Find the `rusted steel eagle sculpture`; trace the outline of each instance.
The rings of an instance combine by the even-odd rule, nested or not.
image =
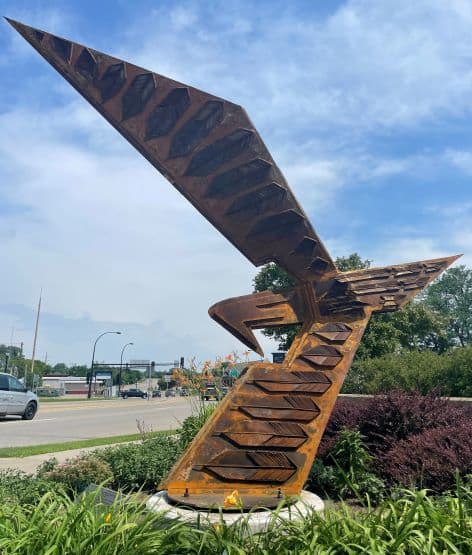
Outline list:
[[[243,108],[228,101],[73,42],[9,20],[15,29],[232,243],[257,267],[273,260],[297,279],[297,286],[283,293],[263,292],[222,301],[210,308],[210,315],[247,346],[262,355],[252,329],[301,323],[302,327],[282,364],[251,363],[162,484],[171,500],[195,507],[221,506],[226,495],[237,488],[244,508],[257,506],[274,507],[282,497],[296,496],[301,492],[335,401],[371,314],[399,309],[451,264],[458,257],[451,257],[343,273],[338,270]]]

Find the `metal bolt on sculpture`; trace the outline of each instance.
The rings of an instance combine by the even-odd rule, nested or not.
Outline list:
[[[400,309],[455,260],[457,256],[358,271],[339,272],[243,108],[230,102],[81,45],[8,19],[16,30],[230,241],[257,267],[273,260],[297,279],[297,287],[283,293],[262,292],[221,301],[210,308],[209,315],[250,348],[263,355],[252,329],[301,323],[302,327],[282,365],[263,362],[250,364],[161,486],[167,490],[170,500],[199,508],[222,506],[227,495],[237,489],[244,508],[277,506],[281,497],[297,496],[304,485],[338,394],[367,324],[372,314]]]

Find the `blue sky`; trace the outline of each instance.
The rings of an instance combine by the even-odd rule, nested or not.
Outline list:
[[[114,55],[244,105],[333,257],[357,251],[378,266],[464,252],[463,264],[472,265],[472,41],[472,2],[459,0],[309,1],[79,1],[0,0],[0,13]],[[169,361],[181,355],[201,360],[245,348],[206,316],[209,305],[224,298],[249,293],[256,269],[221,236],[65,82],[5,22],[0,25],[0,296],[0,342],[21,341],[30,357],[35,307],[40,287],[45,289],[38,356],[54,361],[88,363],[94,338],[102,331],[119,328],[124,335],[104,337],[97,352],[98,359],[117,360],[123,342],[134,341],[130,357]],[[264,338],[263,345],[268,353],[274,346]]]

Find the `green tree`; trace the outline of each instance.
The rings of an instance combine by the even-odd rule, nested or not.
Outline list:
[[[54,374],[64,374],[64,375],[69,373],[69,369],[67,365],[64,363],[56,363],[52,368],[53,375]]]
[[[253,281],[254,292],[260,292],[269,290],[275,292],[279,292],[294,287],[296,284],[296,280],[286,271],[275,263],[270,263],[263,266],[261,269],[256,275]]]
[[[358,253],[353,253],[346,257],[340,257],[336,258],[335,262],[336,266],[340,271],[345,272],[354,270],[365,269],[370,268],[372,261],[367,259],[363,260]]]
[[[424,350],[429,349],[439,353],[445,352],[452,345],[447,333],[446,324],[446,319],[442,316],[432,311],[422,300],[417,301],[413,301],[403,309],[393,313],[386,314],[397,332],[397,337],[402,348],[410,350]]]
[[[68,370],[68,372],[71,376],[84,377],[86,376],[89,371],[89,370],[88,366],[84,365],[72,365]]]
[[[423,301],[413,302],[400,310],[392,313],[374,314],[370,320],[356,355],[356,359],[364,359],[380,357],[389,353],[397,352],[401,349],[414,350],[422,350],[429,349],[439,353],[445,352],[451,345],[446,329],[445,318],[432,311]]]
[[[399,332],[392,321],[389,314],[374,314],[369,321],[355,356],[354,363],[358,360],[367,359],[375,357],[379,357],[397,350],[399,346]]]
[[[33,385],[33,380],[30,369],[31,369],[31,360],[24,357],[21,349],[16,346],[0,345],[0,373],[6,370],[10,373],[21,379],[26,377],[26,383],[29,388]],[[50,371],[51,367],[45,363],[39,360],[35,361],[34,373],[40,377],[40,382],[42,376]]]
[[[260,292],[269,290],[277,293],[294,287],[297,281],[287,272],[275,263],[270,263],[263,266],[256,275],[253,281],[254,292]],[[282,351],[288,350],[295,337],[300,329],[300,325],[291,325],[289,326],[280,326],[262,329],[262,333],[278,342],[278,349]]]
[[[424,301],[427,306],[441,318],[445,320],[449,339],[452,343],[463,347],[472,343],[472,269],[468,269],[462,265],[447,270],[439,279],[429,286],[424,295]]]
[[[24,358],[20,348],[15,346],[0,344],[0,372],[7,370],[9,371],[13,368],[17,366],[18,362],[19,361]]]

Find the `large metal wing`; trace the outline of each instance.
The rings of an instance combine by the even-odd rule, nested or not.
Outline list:
[[[260,327],[304,323],[282,364],[258,363],[250,364],[174,467],[164,484],[170,499],[180,504],[206,508],[222,507],[229,491],[238,490],[245,508],[276,507],[284,496],[288,499],[299,495],[311,469],[314,457],[334,404],[371,314],[399,309],[457,258],[452,257],[344,273],[338,272],[251,122],[240,106],[74,43],[15,22],[10,23],[130,142],[218,229],[256,265],[275,260],[301,282],[292,290],[281,293],[264,292],[223,301],[210,308],[211,316],[258,353],[262,353],[252,330]]]
[[[9,19],[12,26],[83,96],[232,243],[256,266],[273,260],[301,281],[337,272],[334,264],[245,111],[241,106],[73,42],[27,26]]]

